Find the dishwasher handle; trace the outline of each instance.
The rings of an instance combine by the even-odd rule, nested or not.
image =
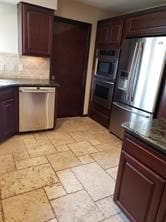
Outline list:
[[[46,87],[20,87],[19,90],[20,93],[55,93],[56,89],[55,91],[55,87],[48,87],[50,88]]]

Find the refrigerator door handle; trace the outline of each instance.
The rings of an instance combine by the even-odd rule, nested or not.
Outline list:
[[[132,80],[133,71],[135,66],[135,59],[136,61],[139,46],[139,42],[136,42],[136,43],[133,56],[131,63],[129,74],[128,85],[126,96],[126,100],[128,101],[130,97]]]
[[[124,106],[116,102],[113,102],[114,105],[124,110],[137,115],[147,118],[150,118],[150,114],[148,115],[141,114],[137,112],[132,110],[132,109],[124,107]]]

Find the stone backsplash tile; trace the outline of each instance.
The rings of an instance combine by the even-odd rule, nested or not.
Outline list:
[[[21,56],[16,54],[0,53],[0,78],[16,78],[35,79],[49,79],[50,65],[50,59],[48,58],[35,57],[25,56]],[[20,70],[20,67],[23,67],[23,70]]]

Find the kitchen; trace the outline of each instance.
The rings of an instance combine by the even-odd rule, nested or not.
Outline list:
[[[164,1],[140,1],[134,4],[127,2],[114,5],[112,0],[107,6],[108,1],[96,1],[95,5],[90,1],[70,1],[64,0],[43,2],[38,0],[29,1],[25,3],[5,3],[0,3],[0,30],[0,136],[1,140],[0,149],[0,187],[1,191],[0,206],[0,221],[44,221],[60,222],[85,221],[101,222],[122,221],[150,222],[166,221],[166,170],[165,151],[166,147],[165,136],[166,126],[164,118],[166,118],[165,105],[165,47],[166,21]],[[105,90],[109,84],[109,90]]]

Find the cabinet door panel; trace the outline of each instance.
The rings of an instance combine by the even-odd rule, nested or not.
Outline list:
[[[0,107],[1,115],[0,113],[1,129],[1,139],[4,139],[10,136],[15,133],[15,104],[14,99],[9,99],[7,100],[6,100],[0,103]]]
[[[120,161],[119,172],[117,181],[118,181],[116,188],[115,195],[115,199],[117,203],[128,215],[132,221],[141,222],[156,222],[156,217],[157,213],[160,203],[166,182],[166,181],[154,172],[142,164],[134,158],[122,150],[121,160]]]
[[[23,55],[42,56],[46,56],[46,57],[50,56],[51,52],[52,43],[53,35],[53,21],[54,17],[53,10],[52,10],[37,6],[24,3],[20,3],[18,6],[19,18],[19,35],[20,39],[19,40],[20,50]]]
[[[162,35],[166,33],[166,12],[163,7],[163,10],[155,11],[157,12],[149,13],[145,14],[129,18],[126,20],[125,29],[126,36],[133,37],[139,36],[156,35]]]
[[[109,44],[115,44],[120,45],[121,41],[122,34],[123,22],[124,21],[119,21],[121,22],[118,22],[110,24],[109,41],[108,39]]]

